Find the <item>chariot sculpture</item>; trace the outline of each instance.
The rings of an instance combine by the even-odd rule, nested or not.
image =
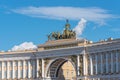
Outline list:
[[[75,31],[74,31],[70,29],[70,25],[68,21],[69,20],[66,20],[65,29],[64,28],[63,33],[57,32],[53,32],[48,35],[48,40],[54,40],[65,39],[76,38],[76,34]]]

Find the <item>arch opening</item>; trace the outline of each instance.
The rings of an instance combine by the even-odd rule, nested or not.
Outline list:
[[[53,61],[49,67],[48,71],[47,72],[47,77],[50,77],[51,79],[64,80],[74,80],[76,77],[76,71],[75,67],[71,61],[70,60],[59,58],[61,59],[57,59]]]

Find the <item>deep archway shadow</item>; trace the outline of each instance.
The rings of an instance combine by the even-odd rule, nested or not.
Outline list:
[[[56,78],[57,78],[57,80],[65,80],[65,76],[64,75],[63,69],[61,68],[64,63],[68,61],[63,62],[58,68],[56,72]],[[60,74],[59,74],[60,73]],[[60,75],[60,76],[59,76]]]
[[[70,77],[74,75],[75,78],[76,76],[76,70],[71,61],[70,61],[66,59],[60,58],[55,60],[50,64],[48,71],[47,72],[47,77],[49,77],[53,80],[74,80],[73,77]],[[67,65],[68,61],[70,65],[69,66]],[[68,67],[67,68],[67,66],[68,66]],[[71,68],[68,68],[69,67]],[[70,70],[69,71],[69,69],[70,69]],[[72,69],[72,70],[71,71],[71,69]]]

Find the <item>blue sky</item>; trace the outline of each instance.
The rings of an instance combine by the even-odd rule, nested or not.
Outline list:
[[[62,31],[64,27],[65,21],[67,19],[69,19],[69,22],[71,25],[72,30],[78,23],[81,19],[82,18],[83,18],[87,21],[85,26],[81,33],[80,37],[85,38],[89,40],[95,41],[95,42],[100,40],[101,39],[106,39],[110,37],[116,38],[120,38],[120,10],[119,6],[120,0],[50,0],[52,1],[48,0],[0,0],[0,50],[7,50],[11,49],[14,45],[18,45],[24,42],[32,42],[36,45],[44,43],[46,40],[47,42],[47,37],[46,35],[54,31]]]

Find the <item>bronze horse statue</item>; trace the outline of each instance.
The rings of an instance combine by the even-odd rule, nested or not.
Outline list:
[[[71,30],[70,29],[70,23],[69,25],[68,20],[65,26],[65,29],[62,34],[59,32],[53,32],[49,35],[48,36],[48,40],[54,40],[63,39],[76,38],[76,34],[75,31]]]

